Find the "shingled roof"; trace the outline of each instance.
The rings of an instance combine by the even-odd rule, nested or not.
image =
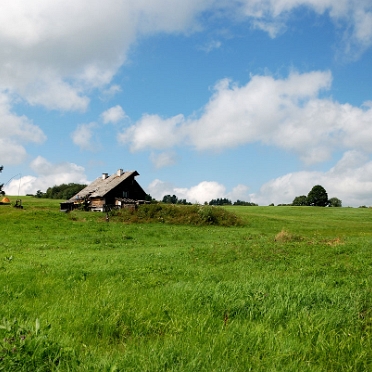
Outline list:
[[[113,189],[121,183],[126,179],[132,176],[134,177],[140,174],[136,171],[130,171],[122,172],[120,169],[118,172],[108,177],[107,174],[103,174],[103,176],[98,178],[90,184],[69,200],[71,202],[88,197],[104,197],[107,193]]]

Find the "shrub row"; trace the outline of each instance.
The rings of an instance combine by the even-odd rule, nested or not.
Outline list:
[[[123,222],[133,223],[136,222],[155,222],[175,224],[185,224],[200,225],[235,226],[242,225],[242,221],[235,214],[230,212],[223,208],[210,206],[188,205],[172,205],[158,203],[160,204],[154,204],[140,205],[137,210],[127,209],[123,209],[119,211],[113,212],[113,217]]]

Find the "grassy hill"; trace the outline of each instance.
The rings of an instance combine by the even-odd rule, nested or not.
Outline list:
[[[180,225],[164,223],[125,223],[114,215],[107,224],[104,214],[83,212],[59,213],[59,201],[22,197],[23,210],[4,205],[0,207],[0,370],[11,371],[323,371],[366,371],[372,369],[372,209],[293,207],[229,207],[225,209],[238,215],[243,224],[231,227]]]

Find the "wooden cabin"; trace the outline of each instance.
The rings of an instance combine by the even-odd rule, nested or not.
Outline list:
[[[82,208],[93,211],[107,211],[113,208],[121,208],[127,204],[136,205],[146,202],[147,195],[145,192],[134,178],[140,174],[136,171],[124,171],[120,169],[114,174],[109,177],[108,173],[103,173],[102,176],[98,178],[66,202],[61,203],[61,211],[69,211],[78,208]]]

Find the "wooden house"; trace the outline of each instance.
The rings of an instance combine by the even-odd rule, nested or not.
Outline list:
[[[145,192],[134,178],[140,174],[136,171],[128,171],[124,172],[121,168],[116,173],[110,176],[107,173],[103,173],[101,177],[98,178],[66,202],[61,203],[61,211],[67,211],[82,207],[87,210],[96,211],[106,211],[115,208],[121,208],[130,205],[135,206],[145,202],[147,195]]]

